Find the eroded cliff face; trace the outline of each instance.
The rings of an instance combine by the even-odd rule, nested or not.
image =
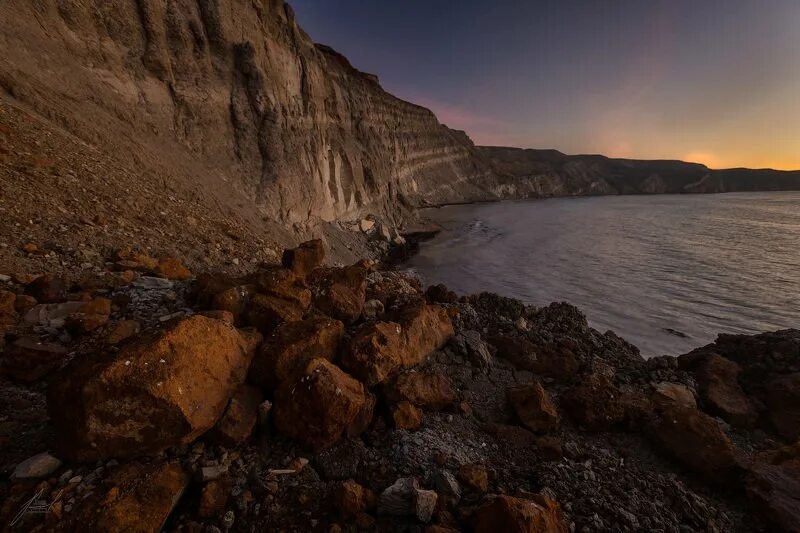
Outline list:
[[[291,223],[354,218],[372,211],[399,218],[407,206],[492,197],[491,172],[465,134],[443,127],[429,110],[398,99],[383,91],[375,77],[355,70],[343,56],[312,41],[296,24],[291,8],[281,0],[86,0],[73,2],[12,0],[0,4],[0,44],[5,52],[0,59],[0,86],[15,100],[35,110],[79,138],[137,163],[143,171],[183,171],[190,180],[203,173],[209,189],[220,194],[231,187],[251,198],[267,216]]]

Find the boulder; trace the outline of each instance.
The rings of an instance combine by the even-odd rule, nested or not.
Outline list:
[[[285,250],[282,257],[282,262],[283,266],[289,269],[297,276],[301,278],[305,278],[314,270],[323,264],[325,257],[325,250],[321,239],[317,239],[300,244],[297,248]]]
[[[219,514],[225,510],[230,494],[232,482],[227,478],[223,477],[206,482],[201,491],[198,509],[198,516],[202,518],[211,518]]]
[[[294,379],[285,381],[279,386],[275,394],[273,411],[276,428],[285,435],[313,449],[323,449],[333,444],[343,436],[351,437],[360,434],[371,422],[375,400],[361,383],[324,358],[318,358],[310,361],[303,372]]]
[[[279,325],[271,335],[266,338],[259,352],[254,359],[248,378],[249,382],[272,390],[283,381],[291,378],[303,370],[311,359],[318,358],[333,360],[337,355],[340,341],[344,333],[344,326],[342,322],[326,318],[314,318],[295,322],[287,322]]]
[[[435,491],[421,489],[416,478],[399,478],[395,483],[384,490],[381,494],[378,501],[378,513],[382,515],[395,516],[416,516],[419,521],[426,522],[430,520],[435,509],[438,497]]]
[[[126,271],[128,270],[142,272],[151,272],[158,267],[158,261],[143,252],[136,251],[126,247],[115,252],[112,258],[115,264],[115,268],[120,271]]]
[[[445,309],[437,306],[423,304],[414,306],[398,313],[397,322],[376,322],[360,329],[351,339],[343,354],[342,364],[357,377],[371,386],[384,382],[389,377],[401,369],[416,366],[435,350],[440,348],[453,336],[453,324]]]
[[[413,430],[418,428],[422,422],[422,412],[411,403],[407,401],[402,401],[390,407],[395,429]]]
[[[576,355],[568,343],[554,343],[543,345],[537,345],[522,337],[507,335],[496,335],[489,338],[489,342],[497,348],[497,356],[507,360],[519,370],[526,370],[538,374],[560,378],[572,376],[579,370],[579,363]]]
[[[699,410],[672,404],[660,409],[655,418],[648,428],[651,436],[655,442],[676,459],[712,482],[722,482],[730,478],[737,468],[738,463],[734,446],[717,421]]]
[[[263,400],[263,396],[260,390],[252,386],[242,385],[234,394],[223,414],[217,423],[212,433],[213,440],[223,446],[231,448],[245,441],[250,435],[258,420],[259,408]]]
[[[62,464],[61,460],[44,451],[16,465],[11,477],[16,480],[24,480],[39,479],[47,477],[54,473]]]
[[[451,291],[443,284],[429,286],[425,293],[426,300],[430,303],[452,304],[458,301],[458,295],[452,291]]]
[[[453,390],[449,379],[445,375],[426,372],[411,372],[400,374],[392,385],[384,388],[387,399],[391,402],[408,402],[425,410],[438,411],[446,409],[453,406],[457,400],[457,395]]]
[[[484,466],[477,464],[463,464],[458,471],[458,478],[466,487],[475,492],[481,494],[485,493],[488,489],[489,483],[489,474]]]
[[[676,404],[683,407],[690,408],[696,408],[697,406],[694,394],[684,385],[676,383],[666,382],[661,382],[654,385],[654,389],[651,398],[653,405],[659,407],[665,407],[671,404]]]
[[[689,364],[685,355],[679,358],[679,366],[684,369],[692,369],[698,385],[703,408],[710,413],[716,415],[734,425],[747,426],[753,425],[758,417],[757,412],[739,384],[738,379],[740,371],[739,365],[715,353],[710,353],[695,359]]]
[[[15,325],[19,319],[18,312],[16,307],[17,295],[11,291],[0,290],[0,334],[2,334],[4,327]]]
[[[25,287],[25,294],[32,296],[40,303],[47,304],[63,302],[66,298],[67,287],[63,278],[49,275],[44,275],[36,278]]]
[[[567,391],[561,399],[561,404],[575,421],[591,430],[598,431],[607,430],[624,421],[626,413],[621,391],[615,386],[610,378],[604,374],[598,373],[593,373],[583,377],[579,384]]]
[[[117,345],[139,333],[141,326],[139,322],[135,320],[121,320],[112,326],[106,335],[106,343],[110,345]]]
[[[194,276],[191,271],[181,263],[178,259],[170,257],[161,258],[153,271],[156,276],[171,280],[186,280],[190,279]]]
[[[546,433],[556,430],[559,424],[559,418],[557,410],[548,394],[537,380],[527,384],[509,388],[506,392],[507,397],[521,423],[532,431],[538,433]]]
[[[59,344],[41,341],[38,337],[25,336],[19,338],[6,347],[1,362],[0,369],[4,375],[8,376],[14,380],[26,383],[32,383],[61,367],[65,360],[68,352],[66,348]]]
[[[781,530],[789,532],[800,532],[800,456],[789,459],[768,463],[757,463],[751,468],[746,481],[746,490],[748,497],[762,513],[772,525]]]
[[[536,494],[530,499],[525,499],[508,496],[497,496],[479,508],[472,516],[473,528],[476,533],[566,533],[571,530],[560,507],[554,500],[543,494]]]
[[[369,489],[364,487],[353,480],[349,479],[341,483],[337,488],[334,494],[335,499],[334,504],[339,511],[343,518],[350,518],[366,511],[370,506],[374,505],[375,497],[373,493]]]
[[[101,354],[92,362],[83,360],[69,368],[48,390],[48,411],[59,438],[57,444],[62,456],[73,460],[89,461],[114,457],[123,458],[158,452],[175,445],[188,443],[212,428],[224,411],[232,394],[243,381],[260,338],[257,334],[241,333],[224,322],[196,315],[172,324],[164,330],[141,338],[125,347],[116,354]]]
[[[769,418],[779,434],[788,439],[793,440],[800,438],[800,372],[777,377],[766,384],[766,405]]]
[[[461,488],[454,475],[444,469],[434,476],[434,483],[436,490],[442,501],[447,506],[455,507],[459,502],[461,498]]]
[[[181,497],[189,482],[189,478],[178,463],[160,463],[150,464],[138,462],[131,462],[118,467],[91,493],[79,500],[78,507],[70,513],[59,523],[59,529],[65,531],[93,531],[105,533],[111,533],[123,531],[136,532],[150,532],[161,531],[167,519]]]
[[[448,347],[454,353],[462,356],[474,366],[485,372],[491,367],[492,360],[492,356],[487,344],[483,341],[479,332],[472,330],[464,330],[456,334],[451,340]]]
[[[436,508],[436,506],[438,499],[438,494],[432,490],[417,489],[413,494],[414,514],[419,521],[425,523],[430,521]]]
[[[270,333],[281,323],[301,320],[311,304],[311,293],[290,270],[281,268],[273,268],[259,272],[256,277],[257,293],[250,300],[247,312],[247,318],[250,324],[256,327],[265,335]]]
[[[96,298],[92,300],[84,303],[73,313],[68,316],[65,323],[68,330],[74,334],[80,334],[93,331],[103,326],[108,322],[111,311],[111,300],[104,298]]]
[[[349,324],[358,320],[361,316],[366,299],[367,269],[359,263],[347,267],[335,269],[327,269],[313,280],[314,292],[314,306],[325,314]]]

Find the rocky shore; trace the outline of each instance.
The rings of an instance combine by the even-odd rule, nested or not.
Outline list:
[[[311,241],[283,253],[282,264],[262,264],[250,274],[192,273],[176,258],[154,258],[134,250],[120,250],[107,260],[106,267],[76,278],[5,271],[0,278],[0,325],[4,334],[0,362],[0,457],[3,530],[15,531],[430,531],[800,531],[800,331],[789,330],[752,336],[721,335],[715,343],[677,358],[643,359],[636,348],[614,334],[591,329],[578,309],[561,302],[540,309],[488,293],[460,297],[443,286],[424,287],[414,276],[364,260],[350,266],[326,267],[322,241]]]

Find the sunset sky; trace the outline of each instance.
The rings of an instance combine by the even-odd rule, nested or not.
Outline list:
[[[328,44],[348,57],[356,68],[378,75],[384,88],[400,97],[433,109],[444,124],[467,131],[476,143],[541,148],[555,148],[567,153],[600,153],[615,157],[684,159],[702,162],[714,168],[743,166],[800,169],[800,0],[459,0],[406,0],[399,2],[356,0],[293,0],[299,22],[315,41]]]

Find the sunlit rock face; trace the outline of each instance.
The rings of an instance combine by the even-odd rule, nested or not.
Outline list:
[[[184,171],[190,162],[210,187],[242,189],[271,216],[293,223],[315,217],[325,220],[354,217],[365,212],[400,213],[404,207],[494,196],[489,171],[466,134],[443,127],[429,110],[401,100],[383,91],[375,76],[356,71],[344,57],[325,46],[317,45],[297,26],[291,8],[281,0],[98,0],[71,2],[11,0],[0,5],[0,43],[11,53],[0,59],[0,84],[12,95],[86,141],[137,159],[143,171]],[[46,20],[47,33],[36,20]]]

